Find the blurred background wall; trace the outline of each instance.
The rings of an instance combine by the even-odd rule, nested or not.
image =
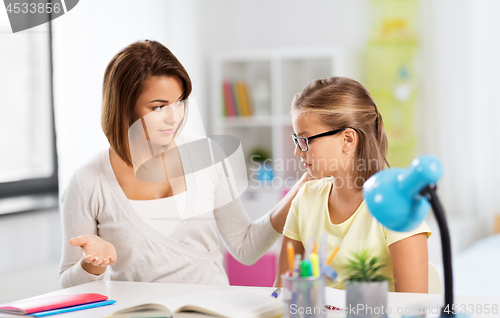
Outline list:
[[[194,90],[192,96],[196,97],[207,131],[214,131],[212,113],[214,94],[221,93],[212,89],[212,57],[222,52],[264,51],[335,47],[343,51],[343,74],[365,83],[369,81],[370,61],[367,57],[377,13],[377,3],[390,4],[397,1],[366,1],[319,0],[311,1],[265,0],[243,1],[219,0],[148,1],[114,0],[101,1],[87,0],[78,2],[78,6],[53,22],[54,98],[60,196],[74,170],[85,163],[96,153],[108,145],[100,126],[101,90],[105,67],[114,54],[132,42],[144,39],[154,39],[168,47],[183,64],[192,78]],[[415,154],[432,153],[443,161],[445,173],[439,189],[449,219],[455,254],[459,253],[479,239],[493,233],[493,216],[500,210],[496,181],[500,173],[496,166],[500,160],[498,120],[500,109],[497,93],[500,86],[500,39],[497,34],[500,24],[494,15],[500,8],[498,1],[444,1],[419,0],[415,2],[415,63],[411,74],[416,92],[413,117],[408,119],[415,123]],[[60,212],[56,209],[0,215],[0,254],[4,261],[0,266],[0,303],[27,297],[58,289],[58,265],[61,245]],[[435,233],[430,240],[431,262],[440,263],[439,236],[431,218],[428,219]],[[0,49],[8,52],[7,37],[17,36],[4,28],[0,36]],[[385,121],[391,115],[382,112]],[[37,32],[38,27],[24,32]],[[9,149],[2,149],[2,154],[8,154]],[[0,105],[3,110],[10,105]]]

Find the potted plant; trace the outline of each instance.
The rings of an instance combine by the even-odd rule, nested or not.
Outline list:
[[[353,254],[353,258],[349,260],[345,267],[348,273],[346,280],[346,306],[348,310],[347,318],[383,318],[387,317],[387,296],[389,285],[389,279],[381,274],[381,270],[387,265],[380,261],[380,258],[376,256],[371,256],[367,249],[361,252]],[[352,312],[349,308],[355,308]]]
[[[261,181],[271,181],[274,176],[272,167],[271,162],[271,155],[269,151],[265,148],[261,147],[255,147],[250,153],[250,162],[256,166],[257,179]]]

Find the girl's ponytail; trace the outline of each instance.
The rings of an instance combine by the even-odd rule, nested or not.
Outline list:
[[[384,128],[382,116],[375,105],[376,114],[377,116],[375,121],[376,132],[376,136],[377,140],[379,143],[379,145],[383,159],[386,165],[390,168],[390,166],[386,158],[385,154],[387,153],[388,147],[388,141],[386,133]]]

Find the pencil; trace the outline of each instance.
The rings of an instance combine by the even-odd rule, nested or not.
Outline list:
[[[288,257],[290,276],[294,275],[293,274],[294,266],[294,248],[291,242],[289,241],[287,244]]]
[[[326,264],[328,265],[333,259],[337,253],[340,247],[340,243],[334,250],[330,256],[327,260]]]

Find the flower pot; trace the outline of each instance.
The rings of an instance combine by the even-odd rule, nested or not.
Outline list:
[[[346,296],[347,318],[387,318],[387,295],[389,286],[388,281],[383,281],[381,282],[346,282]]]
[[[263,162],[265,163],[261,164],[258,170],[258,180],[264,182],[270,182],[273,180],[274,176],[273,169],[272,165],[268,162]]]

